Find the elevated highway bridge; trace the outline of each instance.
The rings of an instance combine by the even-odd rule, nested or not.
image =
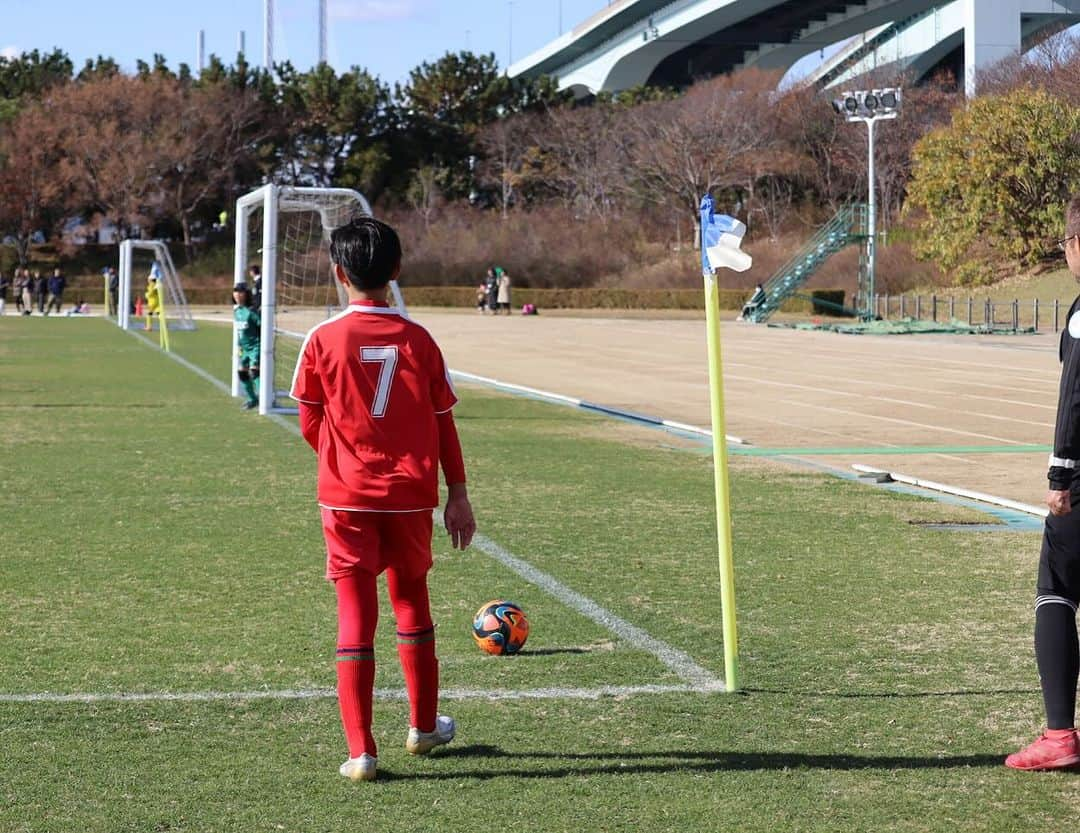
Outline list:
[[[978,71],[1034,43],[1043,34],[1080,22],[1080,0],[828,0],[618,0],[560,37],[510,67],[510,77],[557,76],[560,87],[581,96],[621,90],[644,84],[684,86],[697,79],[749,67],[785,71],[806,55],[852,38],[839,57],[822,64],[818,76],[822,83],[839,83],[869,69],[894,65],[922,77],[943,66],[954,70],[972,91]]]

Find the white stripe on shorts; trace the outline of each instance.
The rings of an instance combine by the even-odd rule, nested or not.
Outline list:
[[[1035,610],[1044,605],[1053,604],[1062,604],[1071,608],[1075,614],[1077,608],[1077,604],[1070,600],[1060,596],[1054,595],[1041,595],[1036,598]]]

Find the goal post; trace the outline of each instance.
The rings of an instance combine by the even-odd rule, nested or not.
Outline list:
[[[156,273],[158,278],[158,288],[161,305],[166,315],[159,317],[159,327],[164,326],[172,330],[190,331],[196,329],[184,290],[167,245],[162,240],[143,240],[127,239],[120,243],[117,309],[117,325],[126,330],[139,324],[131,319],[136,296],[140,291],[138,286],[133,287],[135,275]]]
[[[342,287],[333,278],[329,257],[330,232],[358,216],[371,216],[370,205],[363,195],[353,189],[278,186],[270,183],[239,198],[236,205],[234,283],[250,283],[247,272],[253,264],[261,269],[261,336],[259,356],[259,414],[296,413],[295,404],[288,400],[289,386],[304,334],[313,326],[346,306],[347,298]],[[233,324],[231,393],[235,398],[242,395],[239,374],[239,357],[236,347],[238,334],[235,320]],[[401,306],[401,296],[395,284],[392,289],[396,303]]]

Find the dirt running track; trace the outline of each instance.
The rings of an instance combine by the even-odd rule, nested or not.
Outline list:
[[[845,470],[857,462],[1040,505],[1045,494],[1047,451],[1023,447],[1052,443],[1059,371],[1056,355],[1057,336],[855,336],[791,330],[724,321],[722,329],[728,434],[739,436],[760,450],[795,449],[798,456]],[[709,410],[703,320],[551,316],[501,317],[423,309],[412,313],[440,342],[451,368],[708,428]]]

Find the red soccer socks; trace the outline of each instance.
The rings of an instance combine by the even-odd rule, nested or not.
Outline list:
[[[371,731],[372,721],[372,706],[375,665],[373,647],[369,646],[341,647],[337,649],[337,673],[339,708],[351,758],[356,758],[365,753],[372,756],[377,755],[375,742]]]
[[[438,698],[438,663],[435,652],[435,639],[434,626],[422,630],[398,631],[398,652],[404,676],[410,704],[410,726],[422,732],[431,732],[435,730]]]

